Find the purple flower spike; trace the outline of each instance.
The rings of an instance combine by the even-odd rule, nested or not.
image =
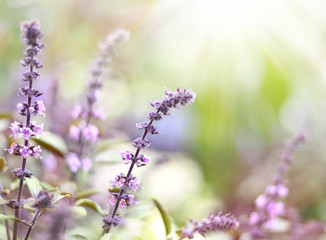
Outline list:
[[[107,216],[103,218],[105,232],[109,232],[112,225],[115,226],[112,222],[107,219],[115,219],[117,213],[119,208],[123,209],[130,205],[135,204],[135,196],[124,193],[130,190],[136,191],[141,187],[140,180],[132,176],[132,171],[135,165],[138,167],[146,166],[145,165],[150,162],[150,158],[140,153],[141,149],[145,148],[150,146],[150,141],[146,137],[148,133],[155,134],[159,134],[157,128],[153,125],[154,121],[158,121],[161,120],[163,115],[169,115],[169,110],[172,108],[179,108],[179,105],[186,105],[191,103],[194,101],[195,95],[194,93],[187,89],[183,90],[178,89],[175,92],[166,90],[165,92],[166,96],[160,101],[155,101],[151,102],[151,106],[157,110],[154,112],[149,112],[148,117],[149,121],[146,121],[136,124],[136,127],[144,131],[141,137],[137,138],[133,141],[133,145],[137,148],[135,154],[132,154],[127,151],[121,151],[120,153],[123,160],[125,164],[131,163],[129,168],[128,173],[123,179],[123,184],[120,183],[121,179],[117,178],[113,181],[113,185],[120,187],[120,191],[115,202],[111,217]]]
[[[229,214],[224,214],[220,213],[217,215],[211,215],[207,218],[204,219],[200,222],[196,221],[192,221],[193,227],[188,227],[184,229],[181,233],[181,239],[187,238],[189,239],[193,239],[195,233],[197,232],[203,236],[205,236],[206,233],[211,232],[216,232],[220,231],[222,232],[226,232],[232,229],[235,229],[239,227],[239,223],[238,221],[233,215]]]
[[[127,40],[129,35],[126,30],[121,30],[110,34],[106,41],[100,47],[100,51],[98,59],[97,59],[91,72],[91,76],[85,96],[82,103],[76,105],[71,114],[73,119],[78,119],[81,123],[77,126],[71,126],[69,130],[71,139],[75,140],[77,143],[77,151],[79,159],[91,159],[89,156],[89,144],[97,142],[99,135],[99,129],[91,123],[95,119],[104,119],[103,108],[97,105],[101,92],[102,85],[101,76],[105,69],[110,66],[110,63],[115,54],[118,47]],[[92,164],[87,161],[87,172]],[[71,175],[72,180],[76,178],[76,173]],[[84,165],[81,168],[85,171]]]

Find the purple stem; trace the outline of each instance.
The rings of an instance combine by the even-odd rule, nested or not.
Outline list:
[[[21,199],[22,198],[23,186],[24,178],[21,178],[19,184],[17,199],[16,203],[17,203],[15,211],[15,218],[20,219]],[[30,93],[28,96],[28,103],[26,119],[26,127],[30,127],[30,121],[31,115],[29,109],[29,108],[31,105],[32,100],[32,96]],[[20,224],[16,221],[14,221],[13,236],[13,240],[17,240],[18,228],[18,224]],[[25,157],[23,157],[22,162],[22,168],[21,166],[22,171],[25,171],[26,167],[27,158]],[[24,141],[24,146],[28,147],[29,143],[28,139]],[[32,80],[30,80],[29,83],[29,89],[31,92],[32,88]],[[30,65],[30,72],[33,72],[33,65]],[[33,55],[31,58],[31,61],[33,61]]]
[[[29,227],[24,239],[24,240],[28,240],[28,239],[33,228],[35,224],[35,223],[39,217],[41,213],[40,209],[39,211],[38,209],[35,213],[31,223],[32,223],[30,227]]]
[[[129,180],[134,166],[137,160],[136,160],[140,152],[141,148],[142,147],[138,147],[135,154],[132,162],[129,169],[126,177],[126,181],[124,184],[124,186],[128,185]],[[125,187],[121,188],[115,204],[114,209],[112,213],[111,218],[112,219],[114,218],[117,212],[121,198],[124,192]],[[144,140],[148,132],[148,128],[152,125],[153,121],[153,118],[149,123],[144,132],[142,136],[142,140]],[[108,228],[105,231],[104,229],[104,233],[109,233],[112,225],[111,223]],[[160,109],[158,109],[156,113],[160,113]]]

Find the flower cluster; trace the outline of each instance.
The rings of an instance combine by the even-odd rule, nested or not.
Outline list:
[[[285,206],[282,200],[286,197],[288,193],[288,189],[286,185],[286,174],[292,161],[292,154],[298,144],[304,141],[304,137],[301,133],[292,139],[281,156],[281,161],[278,167],[278,173],[274,180],[273,184],[267,186],[264,193],[257,198],[255,202],[256,206],[256,211],[252,212],[249,218],[248,222],[251,230],[251,234],[253,239],[260,239],[265,237],[265,229],[272,231],[275,229],[275,223],[277,222],[277,218],[284,216],[285,212]]]
[[[37,124],[30,120],[32,114],[36,116],[41,115],[45,116],[45,112],[46,108],[42,100],[33,101],[33,99],[42,95],[43,93],[33,88],[33,81],[39,79],[40,75],[34,68],[40,68],[43,66],[40,61],[36,56],[40,52],[44,45],[40,40],[42,37],[37,21],[32,21],[34,22],[22,24],[22,30],[23,34],[22,39],[24,43],[28,46],[25,52],[24,59],[21,60],[21,65],[28,68],[28,71],[23,74],[22,79],[24,81],[28,81],[28,87],[20,88],[18,93],[22,96],[27,96],[27,101],[22,103],[17,104],[17,108],[21,116],[26,116],[26,123],[15,121],[9,127],[12,132],[11,136],[16,139],[20,133],[25,141],[23,145],[14,142],[7,150],[9,154],[22,156],[24,158],[30,157],[41,158],[40,154],[41,150],[40,146],[29,146],[29,137],[35,137],[39,138],[43,131],[43,124]]]
[[[79,150],[77,150],[73,160],[69,157],[73,156],[70,154],[67,159],[67,164],[72,172],[77,172],[80,167],[84,171],[88,172],[91,166],[91,161],[87,162],[88,167],[84,167],[83,161],[88,158],[83,155],[86,155],[85,142],[94,143],[97,141],[99,133],[99,129],[94,125],[90,123],[92,119],[104,119],[103,108],[95,105],[100,96],[100,91],[102,84],[99,79],[104,70],[104,68],[110,65],[113,56],[115,55],[117,47],[126,41],[129,37],[129,32],[125,30],[120,29],[109,35],[104,43],[100,45],[100,53],[99,60],[96,62],[91,75],[91,80],[89,81],[87,94],[83,104],[77,104],[74,108],[71,115],[78,123],[70,126],[69,133],[70,138],[77,142]]]
[[[113,226],[118,224],[119,220],[116,216],[119,207],[124,210],[126,207],[135,203],[134,196],[125,192],[129,190],[137,191],[141,187],[140,180],[131,174],[134,166],[141,167],[146,165],[150,160],[150,158],[140,153],[140,150],[149,146],[150,142],[146,137],[148,133],[155,134],[159,134],[158,130],[153,124],[154,121],[158,121],[162,119],[164,115],[169,115],[170,109],[173,108],[177,108],[181,105],[185,106],[193,102],[195,98],[195,94],[191,91],[186,89],[182,90],[178,89],[175,91],[171,91],[165,90],[165,96],[162,100],[153,102],[150,105],[157,110],[148,114],[148,121],[137,123],[136,128],[144,130],[142,137],[137,138],[133,141],[133,145],[137,148],[135,154],[133,154],[128,151],[121,151],[120,154],[124,163],[127,164],[131,164],[127,175],[119,174],[112,182],[112,186],[120,188],[120,192],[118,193],[114,191],[110,192],[108,206],[114,206],[112,212],[111,216],[108,216],[103,219],[104,224],[103,228],[108,232],[113,224]]]
[[[34,207],[39,210],[43,210],[47,208],[53,208],[53,203],[54,195],[50,193],[47,191],[41,190],[43,191],[40,191],[37,197],[36,201],[33,206]]]
[[[239,224],[238,220],[232,215],[230,214],[222,214],[221,212],[217,215],[209,215],[208,218],[203,219],[201,222],[195,221],[196,220],[191,221],[193,226],[192,227],[188,227],[182,230],[183,231],[179,234],[181,235],[181,239],[187,238],[192,239],[194,238],[194,233],[198,232],[200,234],[204,237],[207,232],[216,232],[221,231],[226,232],[232,229],[234,229],[238,228]]]

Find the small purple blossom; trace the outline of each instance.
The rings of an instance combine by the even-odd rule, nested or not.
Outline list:
[[[40,154],[42,151],[40,146],[36,146],[32,147],[32,156],[35,158],[43,159],[42,158]]]
[[[77,104],[74,108],[71,114],[72,118],[76,119],[80,117],[83,111],[83,109],[81,105],[79,104]]]
[[[46,116],[45,115],[46,108],[43,102],[43,100],[39,100],[35,102],[34,105],[34,112],[35,116],[40,115]]]
[[[132,191],[137,191],[140,187],[141,189],[141,181],[137,178],[135,178],[129,181],[129,189],[134,190]]]
[[[88,172],[90,169],[92,165],[92,163],[90,159],[88,158],[83,158],[81,161],[81,167],[84,172]]]
[[[69,135],[71,139],[78,140],[80,135],[80,128],[74,125],[71,125],[69,128]]]
[[[33,152],[28,148],[30,147],[24,146],[19,150],[19,151],[24,158],[26,158]]]
[[[132,161],[133,158],[133,154],[129,153],[131,152],[125,151],[120,151],[120,154],[122,158],[124,163],[127,164],[131,161]]]
[[[280,216],[284,214],[284,203],[282,202],[273,202],[269,204],[267,208],[268,213],[272,216]]]
[[[18,136],[18,132],[19,134],[21,130],[21,123],[20,123],[16,121],[12,123],[11,124],[9,128],[11,129],[12,133],[11,137],[12,136],[15,140]]]
[[[33,131],[28,127],[24,126],[22,129],[23,138],[26,140],[30,139],[29,138],[33,133]]]
[[[80,167],[81,167],[81,163],[77,155],[78,154],[73,153],[69,153],[69,155],[67,157],[67,163],[69,167],[72,172],[77,172]]]
[[[82,128],[82,134],[83,138],[87,141],[92,141],[94,144],[97,140],[99,132],[98,128],[94,125],[89,125]]]

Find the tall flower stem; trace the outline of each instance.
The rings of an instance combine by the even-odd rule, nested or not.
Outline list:
[[[23,185],[24,179],[25,178],[20,178],[18,192],[17,199],[17,203],[15,211],[15,218],[20,219],[20,211],[22,206],[21,202],[24,184]],[[18,222],[16,221],[14,222],[13,235],[13,240],[15,240],[17,239],[18,227]],[[31,114],[29,109],[27,109],[26,114],[26,127],[30,128],[30,124]],[[26,157],[23,157],[22,161],[21,170],[24,171],[25,171],[26,167],[27,159]],[[29,81],[28,91],[32,91],[33,83],[32,79],[31,81]],[[32,100],[32,96],[30,95],[28,95],[28,103],[27,101],[28,106],[31,106]],[[29,141],[25,139],[24,144],[25,148],[29,146]],[[33,71],[33,65],[30,65],[30,73],[34,72]],[[31,57],[31,63],[33,60],[34,56]]]
[[[7,240],[10,240],[10,232],[9,223],[7,219],[3,220],[5,221],[6,232],[7,236]],[[3,189],[1,181],[0,182],[0,194],[2,198],[4,198]],[[7,215],[7,212],[6,205],[2,205],[3,213],[5,215]]]
[[[142,147],[138,147],[136,150],[135,155],[133,156],[135,156],[130,166],[127,174],[126,179],[125,185],[128,185],[128,182],[130,178],[131,174],[135,164],[136,164],[136,160],[140,152],[141,148]],[[118,209],[120,201],[124,192],[125,188],[121,188],[112,213],[111,215],[111,219],[114,219]],[[142,137],[141,138],[143,141],[147,135],[148,131],[148,128],[145,128],[145,132],[144,130]],[[111,225],[103,232],[108,233],[109,233],[110,230],[112,225]],[[153,121],[152,119],[148,125],[148,127],[152,125]],[[159,108],[156,113],[158,114],[160,110]]]
[[[38,209],[35,213],[31,223],[31,225],[28,229],[26,234],[24,240],[28,240],[31,232],[35,224],[35,223],[39,217],[41,213],[40,209],[39,211]]]
[[[108,35],[107,39],[104,43],[100,45],[100,51],[98,59],[93,67],[90,80],[88,84],[87,93],[83,103],[76,105],[72,113],[72,118],[80,120],[78,125],[71,125],[69,129],[70,137],[77,142],[77,147],[75,153],[71,152],[67,157],[67,163],[71,170],[71,174],[70,178],[72,181],[76,181],[80,167],[85,172],[89,171],[92,163],[89,157],[90,143],[95,143],[98,137],[99,131],[97,127],[91,123],[93,119],[102,119],[104,116],[102,112],[102,109],[96,106],[102,85],[100,79],[106,67],[108,67],[119,45],[126,41],[129,37],[129,32],[123,29],[119,29]]]
[[[23,42],[28,46],[25,52],[24,58],[21,61],[21,66],[30,68],[23,75],[21,80],[28,82],[28,87],[18,89],[21,96],[27,96],[27,102],[19,103],[17,107],[21,115],[26,117],[25,124],[16,121],[9,126],[12,131],[12,135],[15,139],[21,133],[24,139],[24,144],[13,143],[9,149],[7,149],[9,154],[17,155],[22,157],[21,169],[13,169],[13,173],[19,180],[19,186],[16,201],[14,201],[13,205],[15,209],[15,218],[20,220],[20,213],[23,206],[22,200],[24,185],[24,179],[32,177],[32,173],[26,169],[27,159],[29,157],[41,158],[40,153],[41,151],[40,146],[30,146],[29,140],[31,136],[39,137],[43,129],[43,124],[37,124],[31,121],[31,115],[44,115],[45,107],[42,101],[32,101],[34,97],[38,97],[44,94],[33,88],[33,81],[39,79],[40,74],[33,69],[42,67],[40,60],[35,57],[41,50],[45,46],[39,41],[42,36],[40,31],[38,22],[34,21],[30,23],[26,23],[22,25],[23,36],[22,37]],[[13,228],[13,240],[17,240],[19,222],[21,221],[15,220]]]
[[[187,89],[182,90],[178,89],[176,92],[165,90],[165,97],[160,101],[155,101],[150,104],[157,110],[149,113],[148,116],[149,121],[139,123],[135,124],[138,129],[143,129],[144,131],[141,137],[134,140],[133,144],[136,148],[135,155],[127,151],[121,151],[120,153],[124,163],[127,164],[131,163],[127,175],[119,174],[111,184],[115,187],[119,187],[119,192],[114,191],[110,192],[109,201],[108,205],[113,207],[112,213],[110,215],[103,218],[104,225],[103,228],[104,229],[103,234],[108,233],[113,225],[114,226],[119,225],[119,216],[117,216],[118,208],[124,209],[128,206],[135,204],[135,196],[127,193],[128,189],[135,191],[140,188],[140,182],[132,173],[134,166],[141,167],[146,165],[150,160],[149,158],[140,153],[141,149],[149,146],[150,142],[146,137],[148,133],[155,134],[160,134],[153,124],[154,121],[158,121],[162,119],[163,115],[170,115],[169,110],[172,108],[177,108],[181,105],[185,106],[193,102],[195,98],[195,94]]]

